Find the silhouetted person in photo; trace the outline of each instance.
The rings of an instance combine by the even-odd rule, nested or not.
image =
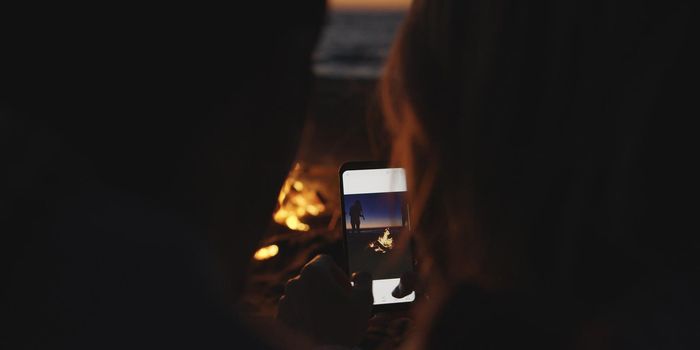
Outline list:
[[[360,201],[356,200],[349,209],[349,213],[351,225],[351,232],[359,232],[361,224],[361,217],[363,220],[365,219]]]
[[[245,326],[235,306],[241,293],[246,269],[272,216],[278,191],[291,165],[304,122],[312,80],[309,61],[324,20],[325,5],[323,0],[236,2],[221,8],[192,4],[81,6],[68,4],[15,7],[8,3],[0,4],[2,55],[0,62],[0,178],[0,215],[2,287],[0,349],[251,349],[269,347],[262,342],[279,338],[271,328],[261,338]]]

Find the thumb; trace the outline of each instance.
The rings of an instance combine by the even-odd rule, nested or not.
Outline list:
[[[364,272],[357,272],[352,275],[353,288],[352,286],[352,300],[359,301],[370,305],[373,303],[372,284],[372,277],[370,273]]]
[[[402,298],[407,296],[416,290],[417,284],[417,273],[410,271],[405,273],[401,277],[400,282],[397,286],[392,292],[392,296],[396,298]]]

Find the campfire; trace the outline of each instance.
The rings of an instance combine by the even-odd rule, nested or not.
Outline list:
[[[301,181],[299,177],[301,170],[301,166],[297,163],[285,181],[280,191],[278,198],[278,207],[273,216],[273,220],[279,224],[286,225],[289,229],[299,231],[310,231],[310,226],[301,220],[307,216],[318,216],[326,210],[325,206],[322,202],[317,192]]]
[[[378,237],[377,240],[371,242],[368,247],[378,253],[384,254],[393,248],[393,238],[389,236],[391,233],[387,227],[383,234]]]

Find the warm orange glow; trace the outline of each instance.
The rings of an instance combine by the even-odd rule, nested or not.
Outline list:
[[[273,244],[268,246],[264,247],[261,248],[256,251],[254,255],[254,259],[260,261],[269,259],[277,255],[279,251],[279,247],[277,245]]]
[[[331,9],[344,10],[405,10],[410,6],[411,0],[329,0],[329,6]]]
[[[278,207],[273,215],[273,219],[276,223],[284,225],[293,230],[300,231],[310,231],[310,226],[300,220],[308,215],[317,216],[325,211],[325,207],[314,190],[310,188],[298,179],[300,168],[298,163],[291,172],[282,187],[278,196]]]
[[[307,231],[310,229],[309,225],[302,223],[299,219],[297,215],[291,214],[286,218],[284,222],[287,226],[289,228],[293,230],[303,231]]]
[[[393,238],[389,236],[391,233],[387,227],[383,234],[378,237],[376,241],[374,241],[369,244],[369,248],[372,248],[376,252],[384,254],[385,253],[393,248]]]
[[[298,191],[302,191],[304,187],[302,182],[298,181],[295,181],[293,185],[294,189]]]

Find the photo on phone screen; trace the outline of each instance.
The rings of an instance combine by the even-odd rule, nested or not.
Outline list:
[[[406,199],[406,188],[405,171],[401,168],[376,168],[374,169],[355,169],[341,170],[342,200],[344,212],[343,227],[348,257],[349,272],[364,271],[371,273],[373,277],[373,287],[374,305],[405,303],[415,301],[415,292],[403,298],[395,298],[390,294],[399,283],[401,275],[413,269],[413,261],[408,232],[410,224]]]

